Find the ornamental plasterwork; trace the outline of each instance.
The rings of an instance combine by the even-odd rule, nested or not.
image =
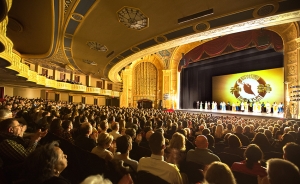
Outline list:
[[[95,50],[101,52],[106,52],[108,50],[107,46],[104,45],[94,41],[89,41],[86,43],[89,48],[93,50]]]
[[[292,75],[296,75],[297,73],[297,64],[294,64],[287,66],[287,73],[288,71],[287,75],[292,76]]]
[[[176,47],[172,48],[164,50],[159,51],[158,54],[157,54],[164,63],[164,69],[169,69],[170,63],[170,61],[172,54],[174,51]]]
[[[128,64],[137,59],[158,51],[178,46],[186,44],[193,42],[210,38],[239,32],[244,31],[261,28],[262,27],[276,26],[278,23],[282,24],[295,21],[300,19],[300,11],[293,11],[295,12],[290,12],[263,18],[253,20],[228,26],[218,28],[198,33],[188,36],[176,39],[163,43],[154,46],[141,51],[130,56],[121,61],[110,69],[108,78],[114,82],[120,82],[115,74],[116,73],[121,70],[123,66]]]
[[[65,55],[61,48],[59,48],[56,53],[52,55],[52,56],[48,58],[38,59],[26,59],[24,60],[34,64],[38,64],[43,67],[51,69],[55,69],[59,71],[66,72],[71,72],[71,71],[78,73],[78,74],[81,72],[75,71],[77,70],[73,71],[72,68],[66,67],[69,63],[65,56]]]
[[[292,86],[297,84],[297,76],[288,76],[287,79],[288,83],[289,82],[291,83],[288,85]]]
[[[291,64],[297,62],[297,51],[292,51],[294,52],[287,53],[285,56],[288,64]]]
[[[72,0],[65,0],[65,1],[64,5],[65,3],[64,9],[64,13],[66,13],[69,7],[72,2]]]

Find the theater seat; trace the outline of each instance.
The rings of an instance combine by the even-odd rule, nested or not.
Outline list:
[[[268,159],[275,158],[283,158],[283,153],[279,152],[272,151],[270,152],[264,152],[264,160],[267,161]]]
[[[238,155],[231,154],[224,152],[220,152],[222,153],[218,153],[217,155],[223,163],[227,164],[230,168],[234,162],[239,162],[245,159],[243,159],[243,158]]]
[[[137,172],[137,184],[168,184],[168,182],[159,177],[152,174],[146,171],[142,171],[142,170]]]
[[[181,165],[180,171],[186,174],[188,178],[190,184],[191,183],[198,183],[203,181],[204,180],[204,176],[201,170],[205,169],[204,168],[204,165],[193,162],[187,161],[188,162],[183,162]]]
[[[234,171],[232,171],[236,180],[237,184],[258,184],[258,181],[257,176],[254,176],[238,172]]]

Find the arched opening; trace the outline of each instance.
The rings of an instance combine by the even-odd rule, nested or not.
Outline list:
[[[148,99],[142,99],[137,101],[138,106],[136,107],[141,108],[148,109],[153,107],[153,101],[152,101]]]

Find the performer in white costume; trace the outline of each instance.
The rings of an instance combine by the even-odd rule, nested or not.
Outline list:
[[[266,113],[270,113],[271,111],[271,106],[268,101],[266,104]]]
[[[202,104],[203,106],[202,100],[200,103],[200,110],[202,110],[203,109]]]
[[[245,109],[244,112],[248,112],[249,106],[248,102],[244,102]]]
[[[217,110],[217,102],[214,102],[214,105],[213,110]]]
[[[222,111],[226,111],[226,103],[224,102],[222,102]]]
[[[243,113],[245,109],[244,108],[244,102],[242,102],[240,103],[241,109],[241,110]]]
[[[208,108],[208,105],[206,100],[205,105],[205,110],[209,109]]]

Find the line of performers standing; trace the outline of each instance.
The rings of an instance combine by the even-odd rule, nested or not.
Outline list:
[[[235,111],[250,112],[259,113],[263,112],[270,113],[283,113],[284,111],[283,109],[284,107],[282,102],[278,104],[275,102],[272,104],[271,105],[268,101],[266,104],[263,102],[238,102],[230,104],[230,102],[220,102],[218,108],[218,103],[213,101],[212,103],[205,101],[205,103],[197,101],[197,109],[204,110],[220,110],[224,111],[228,110]]]

